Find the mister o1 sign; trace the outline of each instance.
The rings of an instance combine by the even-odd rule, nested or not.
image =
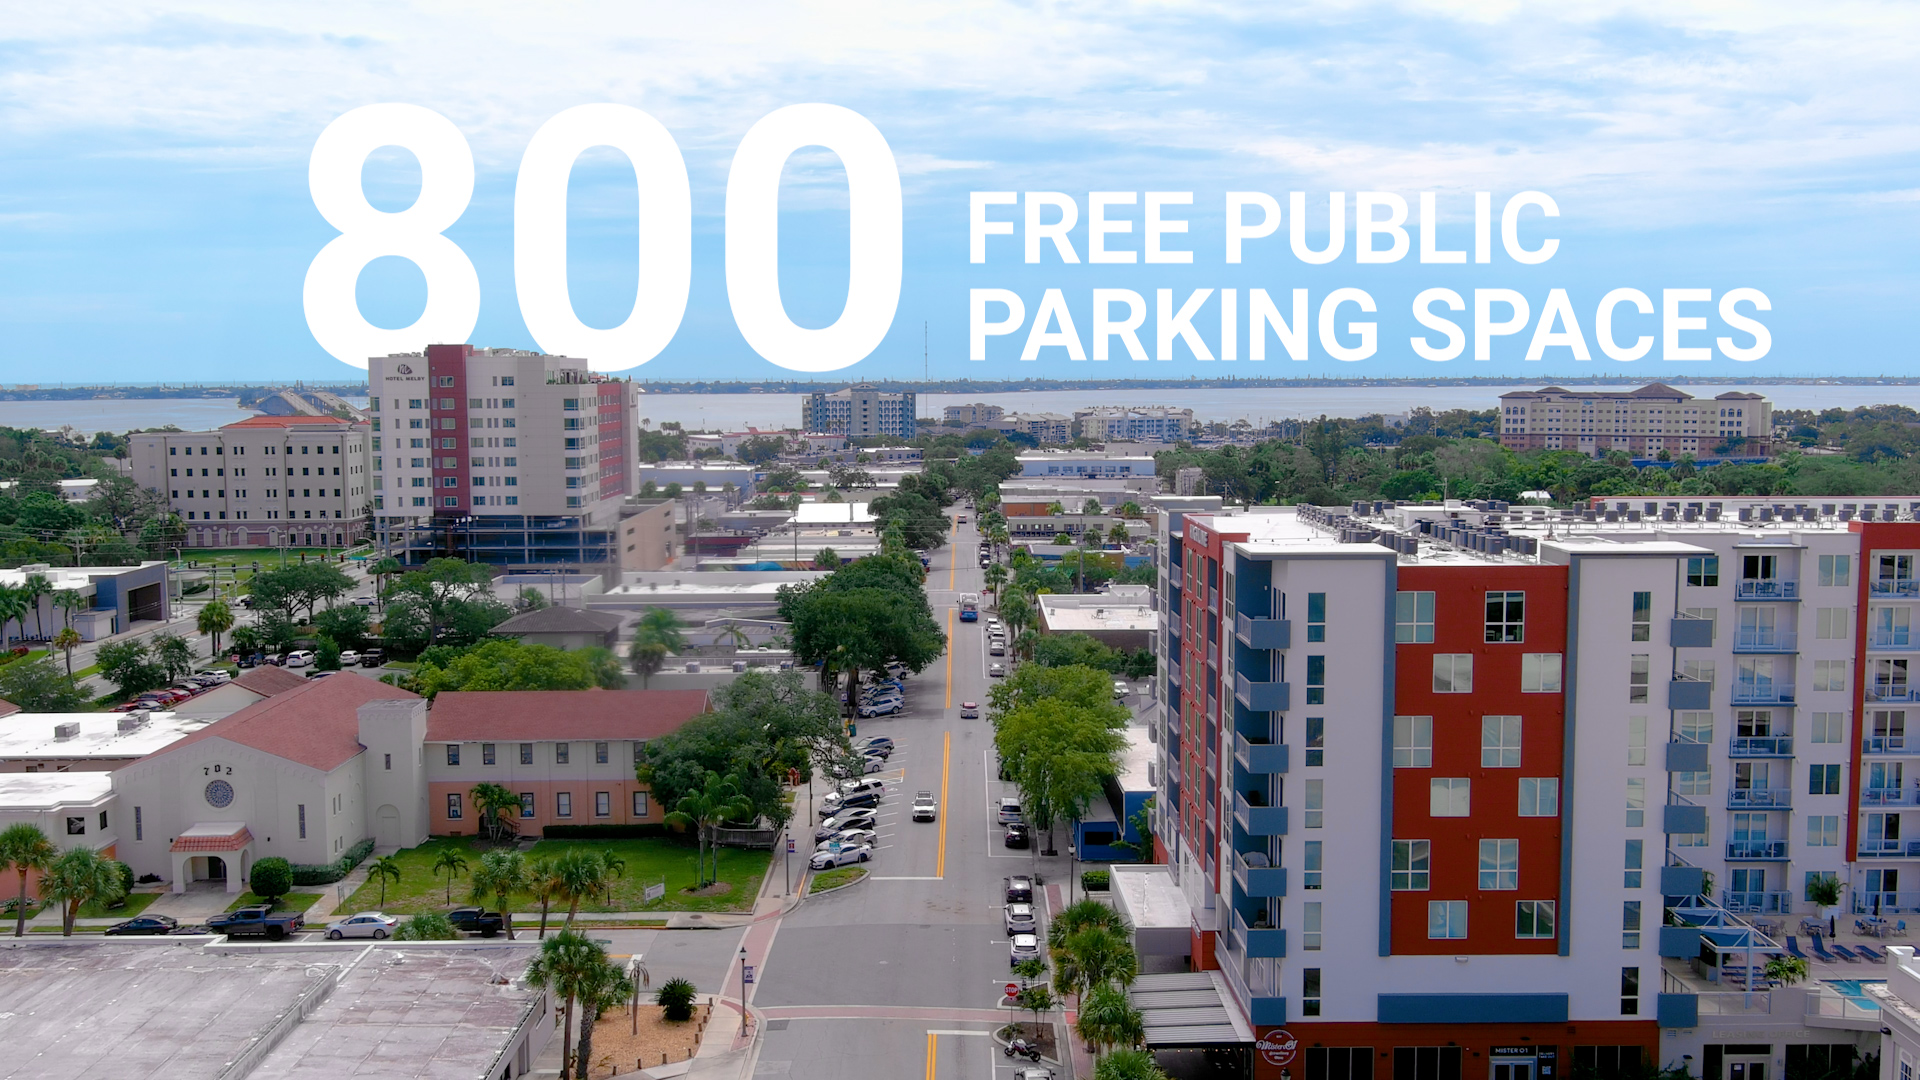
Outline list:
[[[1262,1057],[1270,1064],[1276,1067],[1285,1067],[1295,1059],[1298,1049],[1298,1039],[1285,1029],[1276,1029],[1258,1040],[1255,1045]]]

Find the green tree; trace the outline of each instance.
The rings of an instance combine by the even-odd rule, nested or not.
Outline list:
[[[1046,1013],[1058,1007],[1060,1003],[1047,983],[1030,983],[1019,990],[1015,996],[1015,1002],[1022,1008],[1034,1013],[1034,1021],[1028,1033],[1029,1039],[1038,1038]],[[1032,973],[1015,971],[1026,979],[1036,978],[1045,968],[1036,960],[1023,961],[1023,965],[1031,965]]]
[[[897,661],[917,673],[944,653],[946,640],[928,609],[917,560],[883,555],[860,559],[820,581],[802,586],[783,586],[780,591],[780,610],[791,626],[795,652],[804,663],[821,665],[823,683],[837,673],[844,673],[848,715],[856,708],[860,673]]]
[[[396,941],[458,940],[462,935],[441,912],[425,912],[410,916],[400,924],[393,936]]]
[[[599,646],[591,646],[570,651],[586,668],[594,685],[602,689],[627,689],[627,682],[625,672],[616,654],[610,649]]]
[[[1093,1080],[1167,1080],[1166,1074],[1160,1069],[1151,1052],[1143,1050],[1123,1049],[1109,1053],[1099,1059],[1095,1068]]]
[[[64,654],[66,673],[70,683],[72,680],[72,651],[84,643],[84,639],[80,633],[70,626],[66,626],[56,633],[52,641],[53,646]]]
[[[1079,1006],[1075,1031],[1095,1048],[1096,1054],[1103,1054],[1114,1048],[1136,1048],[1145,1038],[1143,1015],[1122,990],[1110,985],[1099,985],[1088,992]]]
[[[178,679],[192,672],[195,662],[195,655],[191,645],[185,639],[170,633],[163,633],[154,636],[151,642],[151,654],[154,662],[161,670],[167,680]]]
[[[633,984],[620,967],[603,956],[599,965],[591,969],[579,982],[577,993],[582,1018],[576,1056],[576,1075],[583,1080],[590,1075],[592,1067],[592,1039],[597,1021],[601,1014],[627,1000],[634,991]]]
[[[117,863],[90,847],[76,846],[54,858],[43,873],[42,891],[45,898],[61,904],[62,935],[72,937],[77,911],[88,902],[109,903],[124,896],[124,889]]]
[[[515,940],[511,908],[514,895],[525,890],[528,879],[526,859],[520,852],[495,850],[483,854],[480,865],[471,875],[470,882],[473,901],[480,902],[489,897],[493,898],[502,915],[509,940]]]
[[[361,650],[371,633],[371,618],[367,609],[356,604],[334,606],[319,612],[314,619],[316,631],[333,639],[343,649]]]
[[[526,587],[521,590],[517,598],[517,604],[522,610],[531,612],[541,610],[550,606],[546,596],[536,588]]]
[[[561,895],[563,886],[552,858],[540,857],[528,861],[526,891],[529,901],[539,903],[540,920],[537,938],[544,940],[546,936],[552,902]]]
[[[254,575],[249,584],[255,605],[279,610],[291,619],[304,611],[309,622],[313,620],[317,607],[349,594],[354,587],[354,580],[335,564],[315,561],[260,572]]]
[[[387,883],[390,879],[397,887],[401,879],[402,871],[399,862],[393,855],[376,858],[369,866],[369,877],[378,881],[380,890],[377,906],[384,906],[384,896]]]
[[[95,659],[101,675],[117,687],[121,695],[132,696],[167,685],[169,677],[164,668],[154,662],[145,643],[140,641],[122,641],[103,644],[96,650]]]
[[[315,646],[315,669],[322,671],[336,671],[340,669],[342,648],[338,641],[329,635],[322,633],[317,635]]]
[[[215,599],[203,606],[196,619],[196,627],[198,631],[211,637],[210,657],[220,655],[220,637],[232,629],[236,620],[231,608],[223,601]]]
[[[429,699],[445,691],[581,690],[600,685],[594,659],[581,650],[565,651],[542,645],[524,645],[512,640],[495,639],[471,648],[456,650],[431,649],[423,654],[408,686]]]
[[[564,852],[554,861],[554,872],[560,886],[561,893],[568,901],[567,925],[571,926],[576,919],[581,901],[600,892],[608,881],[609,869],[598,851],[573,846]]]
[[[1764,971],[1768,980],[1791,986],[1805,979],[1809,971],[1808,961],[1803,958],[1791,956],[1776,956],[1766,963]]]
[[[31,823],[19,822],[0,830],[0,868],[12,869],[18,876],[18,890],[16,900],[16,937],[24,937],[27,914],[28,875],[37,872],[44,873],[59,854],[58,850],[39,827]]]
[[[444,873],[446,877],[446,903],[451,904],[451,885],[454,878],[469,869],[468,862],[457,847],[447,846],[440,849],[433,865],[433,873],[437,875]]]
[[[44,574],[35,573],[28,575],[20,588],[22,597],[34,617],[36,637],[43,639],[47,637],[41,615],[41,600],[54,592],[53,587]]]
[[[1144,863],[1152,862],[1155,854],[1152,823],[1155,801],[1152,796],[1143,802],[1140,809],[1128,818],[1128,822],[1139,839],[1135,841],[1120,839],[1110,845],[1132,855],[1136,861]]]
[[[397,629],[409,652],[442,643],[463,644],[477,641],[511,614],[506,607],[490,596],[491,571],[487,566],[449,558],[430,559],[422,568],[400,574],[387,588],[386,638],[395,642]]]
[[[647,608],[643,613],[636,626],[636,644],[642,641],[661,644],[671,653],[683,653],[687,646],[678,618],[669,608]]]
[[[669,1022],[683,1023],[692,1019],[697,991],[695,984],[684,977],[673,977],[662,984],[655,994],[655,1002],[663,1011],[663,1018]]]
[[[21,710],[34,713],[88,711],[92,706],[91,694],[78,685],[48,658],[34,660],[17,660],[0,668],[0,698],[19,706]],[[72,632],[63,628],[62,634]]]
[[[23,591],[17,587],[0,585],[0,630],[11,625],[15,630],[6,635],[6,643],[10,644],[16,638],[24,635],[25,629],[24,619],[28,609]]]
[[[832,547],[823,547],[816,552],[813,561],[813,566],[818,569],[837,570],[841,564],[840,557]]]
[[[1053,826],[1060,820],[1077,821],[1094,798],[1101,796],[1105,782],[1117,774],[1117,760],[1126,740],[1105,721],[1103,712],[1053,700],[1023,705],[997,720],[994,743],[1021,794],[1023,811],[1034,828],[1048,831],[1047,854],[1054,853]]]
[[[249,886],[253,892],[271,904],[292,890],[292,867],[287,859],[273,856],[256,860],[249,873]]]
[[[741,794],[738,780],[709,771],[701,788],[680,798],[663,820],[673,826],[696,829],[698,866],[696,877],[697,887],[704,887],[717,878],[717,849],[715,855],[713,877],[707,875],[706,850],[712,829],[725,821],[740,819],[753,813],[753,805]]]
[[[644,641],[636,639],[630,647],[629,655],[633,670],[643,678],[643,689],[649,686],[651,676],[663,668],[669,653],[667,646],[657,641]]]
[[[564,929],[542,943],[539,955],[530,963],[523,976],[528,985],[547,990],[563,1002],[562,1080],[573,1075],[572,1043],[574,1008],[583,991],[591,989],[598,977],[599,969],[607,963],[605,953],[600,946],[582,935]]]
[[[693,718],[676,732],[647,744],[646,759],[636,770],[637,777],[648,784],[662,808],[675,806],[680,798],[703,789],[709,772],[734,776],[755,809],[752,817],[783,826],[793,812],[784,789],[788,775],[809,776],[816,766],[841,758],[850,752],[838,706],[829,695],[810,689],[802,673],[749,671],[712,694],[713,712]]]

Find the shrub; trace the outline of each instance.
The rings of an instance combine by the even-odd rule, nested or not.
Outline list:
[[[295,886],[306,886],[330,884],[341,880],[372,852],[374,845],[373,838],[367,838],[356,844],[339,860],[326,864],[295,864],[291,866],[291,883]]]
[[[254,862],[250,877],[250,887],[255,894],[270,901],[275,901],[292,890],[292,866],[286,859],[279,857],[265,857]]]
[[[457,939],[461,936],[443,913],[429,912],[411,916],[398,927],[394,935],[395,940],[408,941],[448,940]]]
[[[1082,872],[1082,886],[1087,891],[1107,891],[1110,886],[1110,871],[1104,870],[1094,870]]]
[[[627,839],[672,838],[681,835],[662,825],[632,824],[609,824],[605,825],[545,825],[541,831],[541,838],[554,840],[569,839],[592,840]]]
[[[669,1021],[684,1022],[692,1019],[696,988],[690,980],[676,976],[664,983],[656,993],[656,1004],[662,1007],[664,1018]]]

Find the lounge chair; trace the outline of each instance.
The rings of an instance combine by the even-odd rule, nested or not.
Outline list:
[[[1837,962],[1836,957],[1823,945],[1820,937],[1814,935],[1810,940],[1810,947],[1815,957],[1821,961],[1829,964]]]
[[[1870,962],[1877,963],[1882,963],[1886,960],[1884,955],[1875,951],[1872,947],[1862,944],[1858,944],[1852,947],[1857,953]]]
[[[1857,963],[1861,961],[1860,957],[1848,947],[1835,942],[1831,947],[1832,951],[1845,960],[1851,963]]]
[[[1786,937],[1786,948],[1789,955],[1804,960],[1810,959],[1805,952],[1802,951],[1795,936],[1790,935]]]

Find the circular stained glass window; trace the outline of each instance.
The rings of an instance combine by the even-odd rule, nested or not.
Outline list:
[[[234,797],[234,789],[227,781],[217,779],[212,781],[206,786],[205,793],[206,801],[213,807],[217,809],[224,809],[232,804]]]

